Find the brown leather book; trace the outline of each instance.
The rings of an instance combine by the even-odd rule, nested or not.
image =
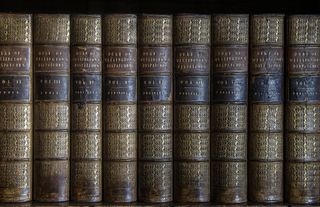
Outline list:
[[[79,202],[98,202],[102,200],[102,97],[102,58],[101,35],[101,16],[97,15],[73,15],[71,18],[71,64],[70,68],[71,72],[71,138],[70,142],[71,146],[71,162],[70,199]]]
[[[211,114],[211,178],[211,189],[212,201],[222,203],[242,203],[247,201],[247,114],[248,78],[248,50],[249,16],[239,14],[224,14],[220,15],[214,15],[212,21],[212,77],[211,82],[212,88],[211,99],[212,103]]]
[[[32,196],[32,107],[32,28],[32,17],[28,14],[0,14],[0,118],[0,202],[21,202],[30,201]]]
[[[211,29],[210,24],[211,20],[209,15],[180,14],[174,17],[174,71],[175,75],[174,100],[174,200],[177,202],[210,202],[210,80],[210,33]]]
[[[69,131],[70,127],[69,86],[70,59],[69,42],[70,24],[69,15],[49,14],[38,14],[34,16],[34,48],[34,95],[34,169],[33,198],[35,201],[48,202],[56,202],[67,201],[69,198]]]
[[[111,14],[104,16],[103,24],[103,48],[104,52],[103,57],[104,111],[104,156],[104,197],[107,202],[133,202],[137,200],[137,16],[130,14]]]
[[[276,15],[268,14],[266,15],[253,15],[251,18],[251,54],[250,63],[249,106],[250,128],[248,152],[249,165],[248,166],[248,197],[250,201],[262,203],[283,202],[283,120],[284,82],[283,78],[284,66],[284,15]]]
[[[287,86],[286,109],[286,137],[285,142],[286,148],[285,155],[286,159],[285,180],[285,188],[287,201],[292,204],[311,204],[320,202],[320,107],[320,20],[320,16],[306,15],[294,15],[288,17],[287,50],[287,78],[286,82]]]
[[[173,158],[172,154],[173,136],[172,132],[173,128],[172,81],[172,15],[151,15],[146,14],[139,17],[139,65],[138,63],[139,78],[138,82],[139,104],[138,114],[139,118],[139,170],[138,174],[139,178],[139,200],[143,202],[169,202],[173,200]]]

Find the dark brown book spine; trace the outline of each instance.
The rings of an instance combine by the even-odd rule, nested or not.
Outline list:
[[[210,202],[210,80],[210,33],[211,29],[210,24],[211,20],[209,15],[201,15],[181,14],[174,17],[174,71],[175,75],[174,100],[174,200],[177,202]]]
[[[173,136],[172,132],[173,128],[172,81],[172,16],[168,15],[142,15],[139,19],[139,77],[138,86],[139,100],[139,180],[139,200],[145,202],[169,202],[173,200],[173,169],[172,154]]]
[[[287,53],[287,78],[286,83],[287,87],[286,120],[286,137],[285,141],[286,149],[285,189],[286,193],[286,198],[289,203],[302,204],[320,203],[320,105],[320,16],[304,15],[288,16]]]
[[[249,161],[248,170],[248,180],[249,188],[248,197],[250,201],[262,203],[279,202],[283,202],[283,121],[284,81],[283,77],[284,67],[284,15],[254,15],[251,19],[251,44],[250,73],[249,100],[250,106],[249,119],[250,132],[249,136],[248,157]]]
[[[21,202],[30,201],[32,196],[32,107],[32,28],[32,20],[31,15],[25,14],[0,14],[0,118],[0,202]]]
[[[137,200],[137,16],[129,14],[112,14],[104,16],[103,25],[103,48],[104,52],[103,57],[104,111],[104,152],[104,167],[105,171],[104,176],[104,197],[106,201],[113,202],[133,202]]]
[[[70,98],[69,94],[70,70],[70,51],[69,42],[70,24],[69,15],[49,14],[39,14],[34,16],[34,73],[35,77],[34,86],[34,174],[34,185],[33,197],[35,201],[50,202],[56,202],[67,201],[69,198],[69,149],[70,109],[69,105]]]
[[[70,199],[74,201],[83,202],[98,202],[102,200],[102,97],[102,59],[101,36],[101,17],[98,15],[74,15],[71,19],[71,74],[71,138],[70,142],[71,146],[71,176],[70,187],[71,185]]]
[[[211,122],[211,178],[212,201],[222,203],[242,203],[247,201],[247,126],[248,66],[248,47],[249,15],[230,15],[217,15],[213,16],[212,26],[213,30],[212,53],[212,78],[211,82],[212,88],[211,101],[212,99]]]

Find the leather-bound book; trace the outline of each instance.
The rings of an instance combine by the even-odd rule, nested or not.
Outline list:
[[[220,203],[242,203],[247,201],[247,111],[248,83],[248,50],[249,16],[240,14],[223,14],[213,16],[212,23],[212,77],[211,82],[212,88],[211,99],[212,103],[211,114],[211,178],[211,187],[212,201]]]
[[[97,15],[75,15],[71,17],[71,49],[70,58],[71,64],[70,68],[71,72],[71,134],[70,138],[71,152],[71,162],[70,199],[74,201],[83,202],[97,202],[102,200],[102,97],[102,59],[101,36],[101,16]]]
[[[210,80],[210,33],[211,29],[210,24],[211,20],[209,15],[180,14],[174,17],[174,72],[175,76],[174,91],[174,200],[177,202],[210,202],[210,101]]]
[[[103,24],[103,60],[104,108],[103,112],[104,120],[104,188],[104,197],[107,202],[133,202],[137,200],[137,105],[137,16],[130,14],[111,14],[104,16]]]
[[[35,201],[46,202],[60,202],[69,200],[69,149],[70,109],[69,105],[70,97],[69,93],[70,71],[70,51],[69,42],[70,24],[69,15],[51,14],[38,14],[34,16],[33,28],[34,34],[34,89],[34,169],[33,198]]]
[[[139,31],[139,62],[138,66],[139,78],[138,82],[139,106],[139,170],[138,174],[139,182],[139,200],[143,202],[169,202],[173,200],[173,157],[172,152],[173,138],[172,129],[173,131],[172,76],[172,16],[168,15],[150,15],[146,14],[139,17],[138,25]]]
[[[283,120],[284,82],[283,78],[284,66],[284,15],[267,15],[253,15],[251,19],[251,45],[250,49],[251,53],[250,64],[249,106],[250,128],[249,136],[248,157],[249,162],[248,167],[248,197],[250,201],[262,203],[283,202]]]
[[[23,202],[31,200],[32,184],[32,90],[32,19],[31,15],[25,14],[0,14],[0,118],[0,202]]]
[[[287,91],[286,95],[286,122],[285,151],[286,164],[285,175],[285,189],[287,202],[294,204],[311,204],[320,202],[320,106],[320,16],[303,15],[288,16],[287,49],[287,74],[286,87]]]

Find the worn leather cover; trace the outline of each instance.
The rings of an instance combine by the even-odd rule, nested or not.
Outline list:
[[[0,17],[0,117],[1,115],[0,125],[0,202],[21,202],[30,201],[32,197],[32,107],[32,27],[32,17],[28,14],[1,14]]]
[[[283,75],[284,71],[284,15],[271,15],[254,15],[251,19],[251,39],[250,80],[249,98],[250,106],[249,118],[250,123],[249,146],[248,145],[249,156],[248,177],[249,189],[248,196],[250,201],[262,203],[283,202],[283,126],[284,79]]]
[[[102,200],[102,58],[101,35],[101,16],[97,15],[73,15],[71,18],[71,64],[70,68],[71,72],[71,129],[71,162],[70,199],[79,202],[98,202]]]
[[[181,14],[174,17],[174,69],[175,73],[174,96],[174,195],[175,202],[210,202],[210,80],[210,32],[211,28],[210,24],[211,20],[209,15],[201,15]]]
[[[138,81],[139,107],[138,111],[139,121],[139,200],[143,202],[169,202],[173,200],[173,157],[172,153],[173,141],[173,107],[172,102],[173,98],[172,81],[172,16],[168,15],[140,15],[138,23],[139,27],[139,40]]]
[[[320,99],[319,94],[320,84],[319,80],[320,76],[320,61],[319,57],[320,51],[320,28],[319,26],[320,16],[306,15],[294,15],[288,17],[287,52],[287,91],[286,118],[286,140],[285,138],[286,148],[285,154],[286,160],[285,179],[286,198],[289,203],[303,204],[320,203],[320,146],[320,104]]]
[[[211,189],[212,201],[222,203],[243,203],[247,201],[247,122],[248,76],[248,61],[249,15],[244,15],[223,14],[221,15],[214,15],[212,21],[212,64],[212,68],[211,117]]]
[[[104,194],[105,200],[109,202],[133,202],[137,200],[137,105],[137,16],[129,14],[111,14],[104,16],[103,24],[103,51],[103,82],[104,108],[103,112],[104,126]]]
[[[70,53],[69,49],[70,24],[69,15],[49,14],[38,14],[34,16],[34,72],[35,76],[34,85],[34,169],[33,199],[36,201],[49,202],[54,202],[67,201],[69,198],[69,149],[70,109],[69,104],[70,98],[69,94],[70,70]]]

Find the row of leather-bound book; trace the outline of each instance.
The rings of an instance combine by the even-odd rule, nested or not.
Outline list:
[[[288,203],[307,204],[320,202],[320,15],[295,15],[287,16],[275,14],[244,15],[240,14],[215,14],[211,15],[185,14],[170,15],[146,14],[69,15],[63,14],[20,14],[2,13],[0,17],[0,202],[62,202],[66,201],[83,202],[138,202],[155,203],[168,202],[187,203],[191,202],[234,203]]]

